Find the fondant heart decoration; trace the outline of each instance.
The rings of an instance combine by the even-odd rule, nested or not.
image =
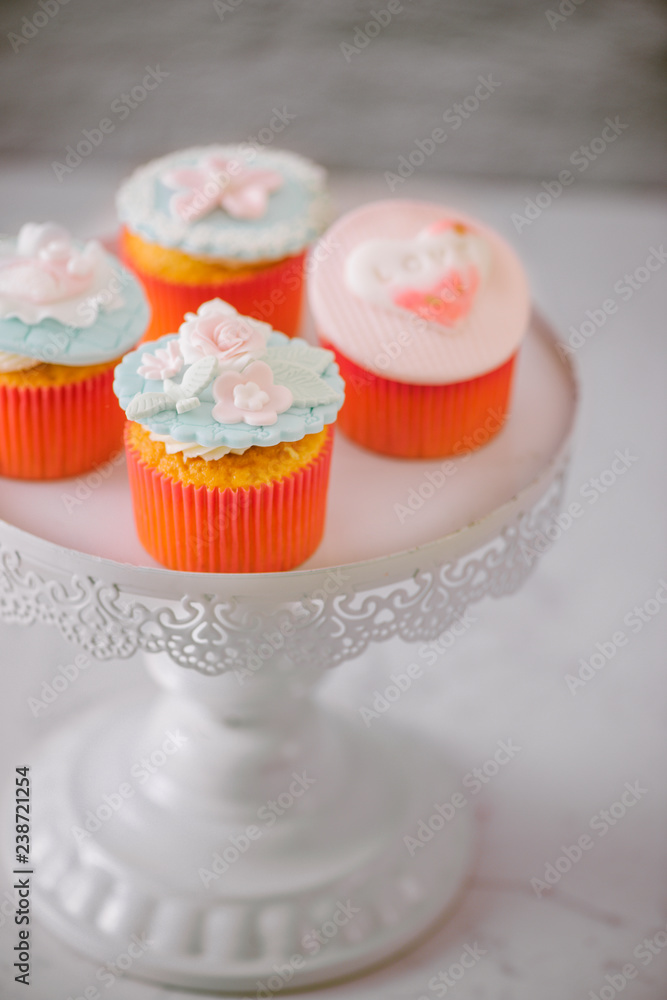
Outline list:
[[[362,299],[381,307],[412,312],[426,320],[448,328],[454,327],[466,317],[472,308],[487,268],[488,252],[482,237],[462,223],[451,220],[443,220],[421,231],[412,240],[372,239],[359,244],[348,256],[345,263],[345,280],[349,289]]]

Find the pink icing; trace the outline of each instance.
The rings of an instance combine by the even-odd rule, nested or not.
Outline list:
[[[514,354],[526,332],[530,308],[528,284],[524,271],[512,248],[494,231],[460,213],[439,204],[405,200],[392,200],[367,204],[344,215],[325,233],[326,246],[340,246],[336,253],[326,252],[310,277],[308,290],[311,308],[320,337],[358,365],[383,377],[410,384],[445,384],[469,379],[499,367]],[[351,286],[349,261],[361,254],[367,271],[355,274]],[[426,267],[411,259],[412,252],[429,263]],[[415,280],[409,280],[409,266],[416,264]],[[455,242],[459,235],[462,249],[460,255]],[[395,268],[396,260],[406,266]]]
[[[188,313],[180,329],[180,349],[186,363],[190,364],[205,356],[215,356],[222,367],[241,368],[253,358],[260,356],[265,352],[267,339],[271,331],[269,324],[238,314],[234,308],[220,299],[216,299],[203,304],[196,314]]]
[[[263,217],[267,210],[269,195],[283,185],[283,175],[273,170],[247,168],[240,161],[210,155],[198,166],[173,169],[166,171],[161,179],[166,186],[177,191],[170,199],[170,210],[173,215],[186,222],[195,222],[219,206],[235,219],[255,219]]]
[[[213,418],[220,423],[229,424],[244,422],[253,426],[262,426],[274,424],[277,420],[277,415],[287,410],[292,405],[293,397],[291,391],[286,387],[274,384],[272,370],[265,362],[255,361],[240,373],[233,371],[226,371],[217,378],[213,385],[213,395],[216,402],[212,412]]]
[[[165,348],[156,349],[154,354],[146,353],[142,354],[142,365],[137,369],[138,374],[149,380],[159,381],[172,378],[180,371],[183,365],[183,359],[178,341],[172,339]]]

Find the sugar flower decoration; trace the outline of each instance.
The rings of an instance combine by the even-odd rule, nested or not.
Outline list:
[[[67,230],[54,223],[40,224],[28,223],[22,227],[18,236],[15,256],[3,259],[0,268],[0,295],[8,296],[41,305],[78,297],[87,291],[92,283],[102,252],[100,245],[92,240],[80,250],[75,247]]]
[[[166,186],[177,192],[171,197],[169,205],[172,215],[186,222],[195,222],[219,207],[235,219],[256,219],[264,216],[268,207],[269,195],[283,185],[283,176],[276,171],[263,169],[252,169],[243,165],[240,161],[209,155],[200,165],[167,170],[161,179]]]
[[[146,352],[142,354],[142,365],[137,369],[138,374],[149,380],[159,381],[165,379],[171,379],[180,371],[183,365],[183,360],[178,342],[175,338],[167,344],[166,348],[156,349],[154,354]]]
[[[274,384],[273,370],[263,361],[255,361],[241,373],[230,371],[223,372],[213,383],[213,395],[216,402],[212,412],[213,418],[221,424],[231,424],[243,422],[252,426],[264,426],[276,423],[278,414],[284,412],[292,405],[293,399],[291,391],[286,387]]]
[[[190,364],[203,357],[211,356],[216,357],[220,371],[227,369],[240,370],[251,361],[261,357],[265,352],[271,329],[269,324],[241,315],[230,305],[219,298],[202,304],[197,313],[188,313],[180,329],[180,350],[186,364]]]
[[[0,242],[0,318],[16,318],[29,325],[37,324],[47,317],[76,328],[88,328],[95,323],[100,311],[109,312],[123,306],[122,285],[110,259],[96,240],[83,245],[74,242],[68,231],[58,224],[50,222],[45,224],[27,223],[21,229],[16,240]]]

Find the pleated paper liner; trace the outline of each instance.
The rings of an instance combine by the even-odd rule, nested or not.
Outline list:
[[[464,454],[484,445],[500,431],[508,415],[512,382],[517,352],[496,369],[472,379],[446,385],[415,385],[385,379],[358,366],[321,338],[321,345],[333,351],[346,385],[346,399],[336,423],[348,437],[369,450],[395,457],[418,458],[433,458]]]
[[[241,489],[209,489],[205,486],[196,487],[167,477],[145,463],[126,432],[125,440],[128,470],[138,537],[148,553],[166,568],[185,571],[227,573],[284,571],[297,567],[317,549],[324,531],[327,493],[334,429],[329,428],[326,439],[317,455],[294,473],[260,486]]]
[[[122,445],[125,416],[112,389],[114,370],[113,364],[108,370],[80,381],[56,386],[14,386],[0,385],[0,476],[36,480],[56,479],[76,476],[106,462]]]
[[[267,322],[276,330],[291,336],[297,335],[300,328],[302,312],[305,252],[259,269],[249,269],[241,274],[238,279],[214,284],[183,284],[162,279],[146,273],[135,265],[132,259],[125,251],[121,237],[122,259],[142,283],[151,307],[152,318],[142,341],[154,340],[165,334],[177,332],[186,312],[196,312],[200,304],[218,297],[229,303],[240,313]]]

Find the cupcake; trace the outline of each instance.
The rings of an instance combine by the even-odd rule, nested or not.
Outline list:
[[[510,246],[494,231],[454,210],[435,204],[416,201],[399,200],[370,203],[339,218],[324,238],[339,251],[325,256],[309,280],[309,299],[321,345],[334,352],[348,390],[339,419],[340,428],[356,442],[373,451],[398,457],[427,458],[464,454],[486,443],[501,429],[507,417],[516,358],[529,321],[529,292],[524,270]]]
[[[16,239],[0,240],[0,476],[24,479],[51,479],[75,476],[102,463],[122,447],[124,417],[113,392],[113,371],[121,355],[139,341],[146,328],[150,314],[143,291],[133,276],[96,242],[77,243],[65,229],[54,223],[40,224],[24,224]]]
[[[304,562],[316,549],[323,535],[333,427],[345,393],[332,353],[274,331],[268,324],[239,314],[231,305],[217,298],[188,313],[178,331],[127,355],[117,369],[114,389],[129,420],[124,436],[137,531],[143,547],[167,568],[197,572],[267,572],[288,570]]]
[[[295,153],[244,146],[216,145],[179,151],[141,166],[121,187],[117,198],[122,258],[142,280],[153,309],[153,319],[145,339],[154,339],[177,329],[186,311],[195,311],[204,302],[220,296],[244,314],[267,322],[290,337],[298,332],[301,321],[304,265],[307,248],[322,232],[329,220],[329,206],[325,184],[325,170]]]

